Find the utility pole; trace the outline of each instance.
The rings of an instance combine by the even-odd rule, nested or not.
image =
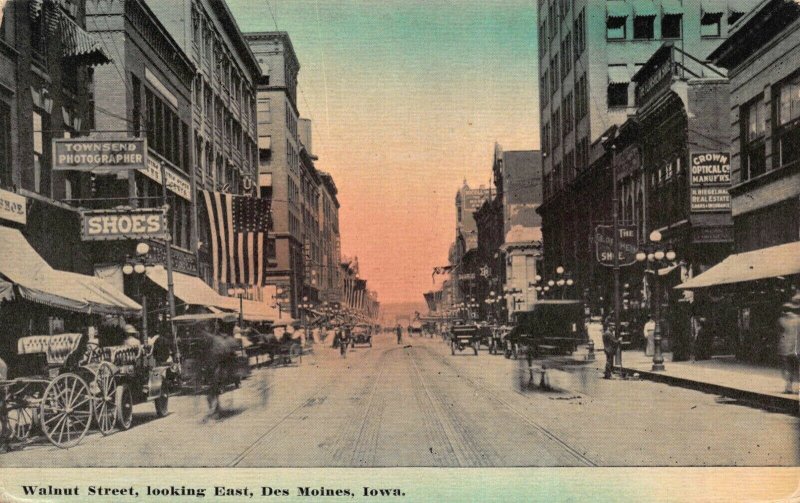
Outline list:
[[[169,309],[169,322],[170,330],[175,351],[175,360],[180,362],[180,355],[174,321],[176,313],[174,290],[173,271],[171,243],[172,239],[172,234],[168,233],[164,240],[166,269],[167,273],[167,293]],[[160,164],[162,188],[162,203],[165,211],[169,211],[168,197],[168,193],[165,162],[161,161]]]
[[[614,336],[617,343],[616,356],[617,362],[622,370],[622,357],[621,344],[619,344],[620,332],[620,288],[619,239],[619,205],[617,185],[616,181],[617,173],[615,160],[616,152],[616,146],[612,137],[611,152],[612,203],[613,227],[613,256],[614,306]]]

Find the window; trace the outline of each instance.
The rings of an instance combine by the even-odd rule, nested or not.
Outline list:
[[[550,124],[549,122],[544,125],[542,129],[541,138],[542,149],[545,154],[550,154]]]
[[[572,130],[574,125],[573,108],[573,95],[571,91],[562,101],[563,119],[563,136],[568,135]]]
[[[662,36],[663,39],[681,38],[682,14],[665,14],[662,18],[661,24]]]
[[[728,17],[728,25],[730,26],[736,23],[744,14],[744,12],[734,11],[730,11]]]
[[[270,124],[272,119],[271,114],[271,103],[269,98],[258,98],[257,107],[257,112],[258,124]]]
[[[794,76],[780,85],[780,95],[779,102],[776,106],[777,126],[774,133],[773,147],[774,155],[774,167],[784,166],[800,160],[800,119],[800,82],[800,76]]]
[[[564,179],[565,185],[575,179],[575,155],[573,151],[569,151],[571,152],[566,153],[564,157],[563,167]]]
[[[640,40],[648,40],[654,38],[654,26],[655,16],[635,16],[633,23],[633,38]]]
[[[701,37],[717,37],[721,36],[721,25],[722,13],[720,12],[716,13],[704,12],[701,18]]]
[[[0,101],[0,186],[7,187],[12,187],[11,144],[11,115],[10,108],[4,103]]]
[[[547,69],[545,69],[542,75],[541,80],[541,84],[540,82],[541,87],[540,91],[542,96],[541,101],[543,107],[547,105],[549,101],[549,95],[550,97],[549,88],[549,73]]]
[[[554,192],[561,190],[562,186],[562,168],[561,163],[556,163],[553,169],[553,186]]]
[[[573,42],[574,40],[574,46],[573,55],[575,60],[579,59],[585,48],[585,11],[582,9],[574,21],[574,27],[573,31],[574,35]]]
[[[572,59],[570,55],[570,52],[572,48],[572,36],[569,32],[564,39],[561,44],[562,73],[561,77],[563,81],[569,73],[571,69]]]
[[[622,40],[626,39],[626,29],[627,17],[622,16],[607,17],[607,31],[606,35],[608,40]]]
[[[576,172],[580,173],[582,171],[586,170],[589,166],[589,145],[587,136],[583,138],[577,142],[575,154],[575,158]]]
[[[38,193],[44,193],[47,189],[44,184],[48,167],[47,150],[44,145],[50,145],[49,122],[40,112],[34,110],[32,115],[33,137],[34,178],[34,186],[33,190]]]
[[[617,107],[628,107],[628,91],[629,83],[611,83],[608,87],[608,108]]]
[[[553,110],[551,122],[552,126],[552,134],[551,138],[552,142],[552,147],[557,148],[560,143],[561,119],[560,109]]]
[[[766,156],[764,139],[766,131],[766,106],[761,96],[743,107],[741,112],[742,134],[743,139],[741,156],[742,160],[742,180],[746,180],[763,174],[766,170]]]
[[[576,83],[575,94],[575,115],[576,125],[588,112],[588,100],[586,76],[584,73]]]

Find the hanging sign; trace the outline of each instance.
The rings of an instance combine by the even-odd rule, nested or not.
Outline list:
[[[722,152],[715,152],[711,153],[692,153],[690,157],[690,212],[731,212],[731,198],[728,190],[731,185],[731,175],[730,154]]]
[[[87,210],[81,212],[82,228],[81,236],[83,241],[135,239],[154,238],[163,239],[169,234],[167,224],[166,211],[162,208],[153,208],[139,209],[128,208],[124,209],[100,210]]]
[[[25,225],[27,221],[27,198],[5,190],[0,189],[0,219],[7,220]]]
[[[75,138],[73,139],[53,139],[53,170],[66,170],[89,171],[98,169],[113,170],[143,169],[146,165],[147,159],[145,138],[136,138],[113,140],[103,140],[87,138]]]
[[[619,266],[629,266],[636,262],[636,254],[638,250],[636,235],[637,229],[635,225],[618,225],[619,237],[618,243],[619,261]],[[600,264],[606,266],[614,266],[613,236],[614,238],[613,226],[607,225],[598,225],[595,229],[595,239],[597,259]]]
[[[166,185],[169,190],[184,199],[191,202],[192,198],[191,184],[188,178],[172,170],[169,166],[165,166],[164,171],[166,179]],[[158,159],[153,156],[148,156],[146,168],[138,170],[143,174],[154,181],[163,185],[161,173],[161,166]]]

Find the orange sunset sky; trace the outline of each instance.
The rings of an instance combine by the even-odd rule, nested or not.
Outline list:
[[[302,115],[313,120],[313,152],[320,157],[316,167],[332,174],[339,189],[342,255],[358,257],[361,274],[378,293],[381,303],[422,301],[422,292],[432,289],[432,267],[447,264],[447,251],[455,236],[455,194],[465,178],[471,186],[490,184],[494,141],[507,149],[539,149],[535,2],[511,0],[492,1],[470,0],[447,1],[395,0],[229,0],[230,6],[243,31],[288,31],[301,64],[298,104]]]

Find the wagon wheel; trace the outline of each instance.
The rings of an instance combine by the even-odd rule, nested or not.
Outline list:
[[[16,401],[7,405],[7,422],[10,439],[23,441],[28,439],[38,418],[37,408],[24,400]]]
[[[44,393],[40,407],[41,421],[41,429],[49,441],[60,448],[67,448],[78,444],[85,435],[91,426],[93,409],[93,401],[87,384],[78,374],[66,373],[58,376],[48,385]]]
[[[103,359],[103,354],[98,344],[94,343],[87,343],[86,349],[83,356],[81,363],[83,365],[94,363],[100,363]]]
[[[94,415],[97,426],[100,431],[103,435],[109,435],[113,430],[115,426],[117,414],[116,403],[116,393],[117,387],[113,368],[108,362],[104,362],[97,368],[95,383],[97,387],[97,392],[94,398],[95,402]]]
[[[117,423],[122,430],[129,430],[132,424],[133,410],[133,402],[131,392],[128,386],[124,385],[120,385],[116,387],[115,396],[115,404]]]

